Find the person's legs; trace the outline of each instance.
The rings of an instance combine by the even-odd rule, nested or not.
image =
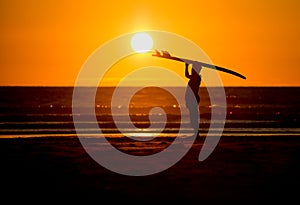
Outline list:
[[[199,112],[198,103],[200,99],[198,99],[196,98],[199,96],[195,96],[192,90],[188,87],[187,88],[185,97],[186,103],[186,107],[187,107],[189,111],[190,123],[191,126],[194,130],[194,135],[197,135],[198,137],[199,123],[199,119],[198,121],[199,116]]]
[[[198,117],[199,119],[199,114],[198,105],[194,106],[191,106],[187,109],[189,109],[190,121],[191,126],[194,130],[194,134],[198,135],[199,133],[199,122]]]

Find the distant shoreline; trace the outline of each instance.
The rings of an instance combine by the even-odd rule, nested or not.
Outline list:
[[[74,88],[75,86],[48,86],[34,85],[1,85],[0,88],[22,87],[27,88]],[[274,86],[222,86],[225,88],[300,88],[300,85],[298,86],[282,85],[284,86],[276,85]],[[180,88],[186,88],[183,86],[164,86],[162,87]],[[106,88],[116,88],[116,86],[99,86],[97,87]],[[140,87],[144,87],[142,86],[124,86],[124,88]],[[83,86],[81,87],[88,88],[92,88],[95,86]],[[202,86],[199,88],[204,88],[207,86]],[[211,87],[216,87],[220,88],[217,86],[213,86]],[[220,87],[222,87],[221,85]]]

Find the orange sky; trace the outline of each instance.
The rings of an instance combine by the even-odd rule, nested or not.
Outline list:
[[[247,76],[247,81],[225,74],[221,75],[224,86],[300,86],[299,78],[300,74],[300,11],[300,1],[295,0],[275,1],[271,0],[265,1],[188,1],[137,0],[127,1],[84,1],[80,2],[66,1],[10,0],[12,1],[0,1],[0,42],[1,46],[0,61],[0,85],[17,85],[72,86],[82,65],[91,53],[105,42],[126,33],[144,30],[162,30],[176,33],[192,40],[208,54],[214,64],[233,69]]]

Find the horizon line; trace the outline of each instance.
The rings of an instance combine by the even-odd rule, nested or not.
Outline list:
[[[87,87],[85,88],[94,87],[99,87],[110,88],[114,88],[118,86],[85,86],[59,85],[0,85],[0,87],[50,87],[65,87],[69,88],[78,87]],[[200,88],[209,87],[222,87],[226,88],[230,87],[245,88],[263,87],[300,87],[300,85],[260,85],[240,86],[230,85],[228,86],[200,86]],[[143,87],[143,86],[140,86],[129,85],[127,86],[119,86],[122,87]],[[185,86],[175,86],[169,85],[171,86],[160,86],[163,87],[187,87]],[[144,86],[144,87],[159,87],[157,86]]]

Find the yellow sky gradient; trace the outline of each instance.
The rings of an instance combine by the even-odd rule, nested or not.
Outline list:
[[[188,1],[160,1],[152,0],[144,1],[140,0],[124,1],[42,1],[34,0],[22,1],[21,0],[0,1],[0,43],[1,47],[0,60],[0,85],[53,86],[73,86],[81,67],[91,53],[104,43],[123,34],[143,30],[159,30],[171,32],[181,35],[191,40],[204,50],[214,64],[230,68],[247,76],[247,81],[225,74],[221,74],[224,86],[300,86],[299,78],[300,74],[300,1],[295,0],[275,1],[270,0],[264,1]]]

